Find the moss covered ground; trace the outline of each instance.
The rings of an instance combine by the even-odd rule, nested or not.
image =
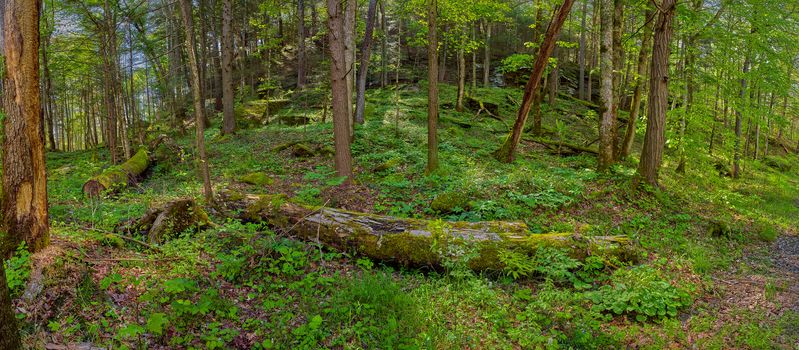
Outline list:
[[[109,235],[120,222],[141,216],[148,208],[176,198],[201,197],[201,185],[194,169],[192,137],[174,135],[180,150],[150,167],[147,179],[109,199],[86,199],[80,190],[84,181],[108,165],[104,150],[47,154],[53,245],[43,252],[17,261],[11,271],[17,310],[27,345],[90,343],[113,348],[409,349],[608,348],[796,349],[799,339],[799,278],[789,265],[795,251],[779,249],[799,235],[799,157],[777,153],[763,161],[746,161],[742,180],[723,178],[713,165],[732,145],[724,145],[709,156],[704,145],[688,143],[692,156],[685,175],[675,174],[676,150],[666,149],[661,191],[631,190],[637,155],[604,174],[596,173],[594,156],[560,152],[523,140],[516,162],[502,165],[491,157],[510,127],[522,91],[515,89],[476,89],[471,95],[498,105],[500,119],[453,110],[454,88],[445,84],[441,90],[440,170],[425,176],[426,134],[426,94],[415,84],[396,89],[371,89],[367,95],[366,123],[357,128],[353,150],[356,177],[354,186],[343,187],[333,171],[331,123],[320,123],[324,110],[306,103],[284,106],[277,115],[302,115],[313,120],[308,125],[257,124],[234,135],[220,136],[217,115],[206,134],[214,188],[219,192],[284,194],[298,202],[401,217],[439,219],[433,226],[452,221],[524,221],[533,233],[576,232],[582,235],[624,235],[643,248],[638,264],[630,265],[602,256],[577,261],[559,249],[540,249],[533,254],[500,253],[504,269],[477,274],[467,269],[476,252],[472,246],[425,247],[445,260],[441,268],[406,269],[297,239],[264,226],[225,220],[209,212],[216,225],[202,232],[183,232],[159,246],[148,247]],[[595,141],[596,115],[588,104],[560,98],[555,105],[543,105],[545,138],[586,146]],[[25,298],[26,282],[41,274],[44,289]],[[313,152],[296,152],[279,146],[298,142]]]

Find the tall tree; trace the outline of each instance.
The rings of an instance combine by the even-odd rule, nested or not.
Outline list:
[[[3,83],[3,92],[5,115],[2,160],[3,199],[2,203],[3,217],[3,231],[7,233],[14,245],[24,241],[32,252],[39,251],[49,244],[49,235],[47,189],[44,136],[41,114],[39,75],[39,26],[40,6],[39,1],[23,0],[7,0],[5,4],[3,24],[3,49],[5,57],[5,75]]]
[[[345,183],[350,184],[353,176],[350,144],[350,133],[351,117],[349,113],[351,102],[348,98],[348,75],[349,67],[346,57],[345,41],[347,37],[345,31],[344,6],[349,6],[340,0],[327,0],[328,16],[328,37],[331,60],[330,70],[333,117],[334,144],[335,148],[335,166],[338,177],[346,177]],[[347,0],[348,3],[356,0]]]
[[[658,18],[655,26],[653,43],[652,58],[650,69],[650,83],[648,103],[647,125],[641,157],[638,170],[639,178],[651,186],[658,187],[658,177],[662,159],[665,140],[665,130],[666,112],[668,104],[669,62],[672,26],[676,5],[676,0],[662,0],[660,4],[656,4]]]
[[[613,164],[614,158],[614,148],[615,128],[616,122],[614,112],[613,57],[613,30],[614,0],[601,0],[601,10],[600,75],[601,73],[600,83],[601,115],[599,127],[599,143],[598,166],[598,171],[605,171]]]
[[[298,40],[297,63],[297,88],[300,89],[304,88],[306,79],[305,74],[306,62],[305,27],[305,4],[304,0],[298,0],[297,12],[298,20],[298,35],[297,42]]]
[[[236,127],[236,123],[234,113],[234,102],[233,79],[233,46],[232,23],[233,14],[232,11],[232,0],[222,0],[222,77],[223,123],[222,134],[228,134],[233,133]]]
[[[370,0],[366,20],[366,28],[361,50],[361,62],[358,68],[357,83],[356,111],[355,122],[360,124],[364,124],[365,94],[367,74],[371,56],[371,48],[373,41],[373,33],[375,22],[375,16],[377,4],[377,0]]]
[[[631,103],[630,115],[619,152],[618,158],[623,160],[630,155],[635,137],[636,125],[640,110],[642,99],[644,82],[647,69],[647,63],[649,56],[649,51],[651,50],[652,30],[652,23],[653,12],[647,9],[644,20],[644,29],[642,34],[641,45],[638,57],[637,66],[637,72],[634,78],[633,87],[633,99]]]
[[[438,112],[438,47],[437,28],[436,24],[438,7],[437,0],[428,0],[428,61],[428,143],[427,172],[429,173],[438,169],[438,147],[437,134]]]
[[[514,126],[501,148],[495,151],[494,155],[499,161],[509,163],[513,161],[515,156],[515,151],[519,144],[524,127],[536,93],[539,89],[542,77],[555,45],[555,40],[569,14],[570,10],[574,3],[574,0],[564,0],[558,11],[551,21],[539,50],[538,55],[534,63],[532,73],[525,87],[523,98]]]
[[[204,99],[202,93],[202,83],[200,77],[200,69],[197,56],[193,20],[191,0],[179,0],[185,32],[185,44],[191,72],[191,87],[194,101],[196,134],[196,145],[198,153],[197,160],[200,174],[203,185],[203,190],[206,201],[213,202],[213,192],[210,177],[209,167],[206,153],[204,136],[205,118]]]

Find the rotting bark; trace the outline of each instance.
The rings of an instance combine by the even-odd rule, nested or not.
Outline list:
[[[143,147],[138,150],[135,155],[119,166],[111,166],[100,174],[89,179],[83,186],[83,191],[86,196],[90,198],[95,198],[99,197],[108,191],[117,191],[122,189],[135,182],[137,178],[141,176],[150,165],[149,153],[147,149]]]
[[[190,229],[201,228],[211,224],[206,212],[192,198],[175,200],[155,208],[148,210],[142,218],[128,222],[118,227],[115,231],[129,235],[132,234],[143,234],[147,236],[147,240],[149,244],[161,243],[169,236],[179,234]]]
[[[523,222],[448,222],[440,229],[434,229],[433,221],[425,220],[400,218],[335,209],[304,206],[290,202],[278,196],[237,195],[241,199],[227,201],[228,207],[241,208],[241,219],[253,222],[265,222],[287,234],[329,245],[342,250],[353,250],[368,257],[409,267],[440,266],[443,257],[438,251],[445,251],[448,245],[471,243],[478,249],[479,256],[469,262],[471,268],[479,271],[503,269],[504,265],[498,257],[498,252],[506,249],[531,254],[541,247],[554,247],[568,250],[576,259],[594,255],[612,255],[623,261],[635,261],[638,255],[632,241],[626,236],[583,236],[577,233],[531,234]]]

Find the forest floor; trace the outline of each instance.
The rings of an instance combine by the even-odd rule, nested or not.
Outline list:
[[[210,212],[215,225],[200,231],[174,232],[165,243],[153,247],[122,239],[112,233],[121,222],[142,216],[147,209],[178,198],[199,198],[201,191],[192,160],[192,137],[175,135],[176,144],[155,155],[162,157],[139,184],[103,200],[89,200],[80,191],[84,181],[107,166],[107,153],[99,151],[48,154],[52,244],[47,250],[29,257],[22,249],[8,262],[9,278],[27,347],[39,349],[100,348],[382,349],[608,348],[799,349],[799,159],[794,155],[772,156],[760,161],[746,161],[744,177],[736,181],[719,175],[714,158],[689,133],[686,147],[692,160],[685,175],[675,174],[674,149],[668,149],[662,177],[663,190],[645,193],[630,190],[636,160],[616,165],[608,175],[594,172],[595,157],[523,141],[517,162],[501,165],[490,156],[507,131],[522,93],[516,89],[477,89],[471,95],[497,105],[496,118],[474,111],[458,113],[445,102],[441,115],[440,170],[425,176],[425,90],[411,84],[400,89],[374,89],[367,94],[367,123],[357,128],[354,149],[356,184],[344,188],[333,172],[331,124],[318,122],[324,113],[305,97],[281,107],[270,125],[250,125],[233,136],[221,136],[215,124],[205,133],[216,192],[283,193],[298,202],[395,216],[462,221],[524,221],[534,233],[577,232],[586,235],[626,235],[644,251],[638,264],[628,265],[606,256],[577,261],[558,249],[540,249],[536,254],[506,261],[506,270],[475,273],[466,267],[474,252],[467,246],[445,259],[442,268],[409,269],[300,240],[265,225],[229,220]],[[596,114],[589,105],[569,98],[544,107],[545,138],[589,146],[595,139]],[[237,109],[241,121],[259,124],[265,102],[252,100]],[[444,85],[441,101],[454,101],[454,88]],[[714,153],[730,154],[729,145],[721,145]],[[307,125],[290,125],[307,118],[315,121]]]

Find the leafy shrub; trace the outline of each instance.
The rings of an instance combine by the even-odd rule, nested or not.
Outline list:
[[[654,268],[642,265],[626,269],[617,270],[612,276],[610,285],[606,285],[589,295],[590,300],[594,303],[593,310],[600,312],[611,312],[616,315],[627,314],[634,315],[637,321],[644,322],[650,318],[676,317],[678,309],[691,305],[692,300],[687,291],[676,287],[659,276]]]
[[[12,296],[17,296],[22,292],[30,276],[31,268],[30,254],[24,241],[17,248],[15,252],[10,259],[5,261],[5,271],[7,282],[7,284]]]
[[[498,70],[503,73],[514,73],[524,69],[532,69],[535,60],[533,56],[528,54],[514,54],[507,57],[501,61],[501,64]]]

